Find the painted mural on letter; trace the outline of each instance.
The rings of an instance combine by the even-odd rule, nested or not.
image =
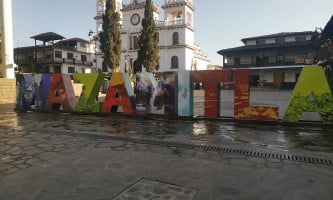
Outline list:
[[[283,120],[290,122],[298,122],[301,118],[302,113],[306,111],[309,112],[318,112],[320,115],[322,121],[327,122],[333,122],[333,97],[322,67],[314,66],[310,67],[304,67],[301,73],[288,106]]]
[[[279,116],[279,108],[277,107],[259,106],[250,106],[249,103],[249,97],[250,93],[249,86],[249,80],[250,70],[248,69],[237,69],[234,74],[235,78],[234,99],[235,97],[234,104],[234,119],[250,120],[273,121],[274,121],[278,120]]]
[[[109,83],[102,86],[104,74],[74,74],[74,84],[69,74],[17,74],[17,95],[16,108],[25,110],[38,109],[46,111],[81,112],[101,112],[105,113],[118,112],[131,115],[145,115],[152,114],[184,116],[193,116],[193,83],[203,83],[205,93],[204,112],[205,118],[220,118],[220,84],[234,81],[234,118],[242,120],[274,121],[278,120],[279,108],[272,106],[251,106],[249,100],[250,91],[249,86],[250,69],[236,69],[233,74],[231,70],[166,72],[153,74],[146,72],[136,73],[136,83],[133,89],[128,73],[114,72]],[[303,112],[311,112],[319,114],[321,120],[327,123],[333,123],[333,96],[322,68],[318,66],[303,67],[283,120],[289,122],[297,122],[301,120]],[[82,84],[82,93],[74,94],[73,86],[78,87],[75,83]],[[104,101],[98,99],[100,88],[104,88],[106,95]]]

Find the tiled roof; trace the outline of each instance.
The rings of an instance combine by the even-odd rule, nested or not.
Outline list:
[[[30,38],[41,41],[46,42],[57,40],[60,40],[66,38],[62,36],[53,32],[47,32],[45,33],[40,34],[30,37]]]
[[[317,32],[311,31],[305,31],[301,32],[284,32],[278,33],[267,35],[258,36],[252,37],[244,38],[240,41],[244,42],[249,40],[253,40],[269,38],[275,38],[291,36],[304,35],[313,34],[313,35],[317,34]]]
[[[314,46],[317,44],[313,41],[299,41],[297,42],[276,43],[269,44],[255,45],[251,45],[243,46],[232,48],[219,50],[217,53],[221,55],[224,55],[230,53],[242,52],[246,51],[265,50],[273,49],[278,48],[286,48],[301,47],[310,46]]]
[[[60,44],[64,44],[73,45],[73,46],[77,45],[78,42],[86,43],[90,43],[89,41],[81,38],[71,38],[69,39],[64,40],[57,42]]]

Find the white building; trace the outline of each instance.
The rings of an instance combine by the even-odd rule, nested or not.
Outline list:
[[[67,74],[80,73],[90,73],[96,71],[96,63],[94,63],[94,49],[95,45],[90,41],[84,40],[86,39],[76,38],[66,39],[62,36],[58,34],[51,32],[47,32],[30,37],[36,41],[34,46],[19,47],[14,49],[14,56],[15,62],[18,66],[18,67],[24,71],[31,71],[37,73],[63,73]]]
[[[208,56],[203,53],[198,45],[194,41],[195,28],[194,30],[193,16],[195,11],[192,0],[165,0],[165,3],[162,7],[163,13],[160,12],[160,8],[154,5],[154,18],[156,22],[159,39],[160,53],[159,51],[160,60],[157,72],[169,71],[192,70],[206,70],[209,62]],[[141,21],[144,16],[145,0],[133,0],[128,4],[122,4],[122,0],[116,0],[117,8],[121,16],[122,49],[123,49],[120,66],[125,66],[126,61],[133,68],[136,64],[138,47],[138,39],[142,30]],[[95,17],[96,23],[96,32],[99,33],[102,29],[102,18],[105,8],[105,0],[96,0],[96,8],[97,16]],[[102,67],[103,60],[100,50],[97,50],[97,67],[106,71],[107,69]],[[160,16],[162,16],[163,20],[160,20]],[[99,47],[98,40],[97,42],[97,47]]]

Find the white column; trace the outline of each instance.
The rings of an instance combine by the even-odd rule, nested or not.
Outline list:
[[[12,18],[12,4],[11,0],[1,0],[1,15],[0,13],[1,21],[1,29],[2,36],[1,34],[2,40],[1,39],[2,45],[2,53],[3,69],[3,73],[4,77],[9,79],[13,79],[15,78],[14,67],[13,44],[13,39]]]

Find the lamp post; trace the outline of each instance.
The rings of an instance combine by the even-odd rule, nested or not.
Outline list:
[[[130,56],[127,52],[124,57],[125,57],[125,70],[124,68],[125,73],[129,73],[129,75],[132,70],[131,69],[131,65],[129,68],[128,64],[129,66],[129,60]]]
[[[98,34],[95,34],[95,32],[91,30],[88,33],[88,35],[91,41],[94,41],[95,45],[94,43],[95,46],[94,47],[95,63],[96,63],[95,66],[95,72],[98,72],[98,57],[97,59],[98,51],[97,44],[97,40],[99,40]]]

